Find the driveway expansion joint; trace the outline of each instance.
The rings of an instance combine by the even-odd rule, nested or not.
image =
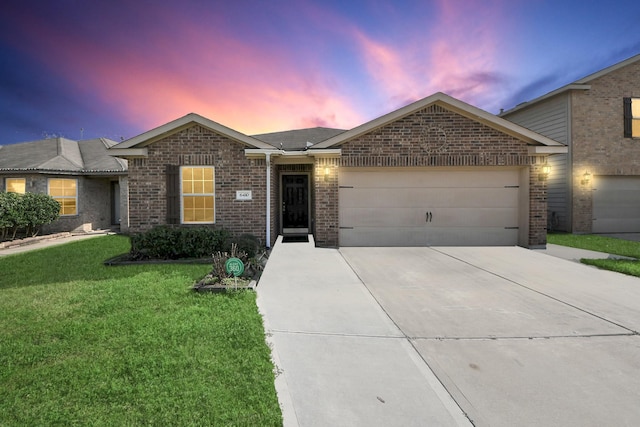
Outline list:
[[[630,332],[628,333],[594,334],[564,335],[534,336],[502,336],[498,337],[494,336],[476,337],[409,337],[410,340],[415,341],[492,341],[515,340],[548,340],[555,339],[578,338],[588,338],[611,337],[625,337],[638,336],[638,332]]]
[[[402,335],[378,335],[368,334],[346,333],[329,332],[307,331],[284,330],[282,329],[269,329],[268,332],[270,334],[277,333],[297,335],[320,336],[352,337],[361,338],[373,338],[380,339],[378,338],[389,339],[395,339],[404,340],[409,338]]]

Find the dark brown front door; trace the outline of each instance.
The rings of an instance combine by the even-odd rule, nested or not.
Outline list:
[[[309,175],[282,175],[282,229],[283,234],[297,234],[308,233],[309,229],[309,190],[308,185]]]

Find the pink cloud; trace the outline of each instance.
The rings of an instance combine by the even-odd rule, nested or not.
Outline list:
[[[455,1],[441,0],[436,3],[435,16],[430,12],[424,11],[424,25],[410,35],[403,44],[379,41],[357,29],[352,32],[368,72],[392,102],[409,102],[439,91],[443,91],[472,103],[479,103],[495,95],[496,86],[500,78],[499,67],[496,61],[499,56],[499,31],[506,17],[502,16],[501,2],[483,3],[466,0]]]
[[[97,96],[125,120],[137,126],[151,128],[191,112],[196,112],[222,124],[248,134],[270,132],[321,124],[329,127],[348,128],[361,124],[362,119],[354,106],[331,86],[320,73],[297,65],[294,58],[277,48],[243,43],[218,30],[215,21],[209,26],[200,25],[193,21],[172,16],[171,30],[153,29],[152,38],[114,45],[104,44],[97,46],[93,40],[73,37],[62,28],[44,21],[31,21],[30,29],[38,29],[39,33],[31,48],[46,53],[45,58],[49,67],[71,81],[87,96]]]

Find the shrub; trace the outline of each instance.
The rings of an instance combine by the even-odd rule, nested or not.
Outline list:
[[[185,227],[157,226],[146,232],[137,234],[131,236],[131,248],[130,255],[132,259],[140,260],[148,259],[208,258],[218,251],[224,251],[228,248],[230,235],[226,230],[203,227]]]
[[[47,194],[29,193],[22,194],[22,200],[24,219],[26,223],[27,231],[27,235],[36,236],[39,232],[42,225],[48,224],[58,219],[60,210],[60,205],[57,201]]]
[[[0,192],[0,226],[2,238],[3,239],[7,238],[14,239],[18,229],[23,226],[26,225],[21,204],[21,195],[19,194],[7,192]]]
[[[9,238],[14,239],[19,229],[24,228],[27,235],[35,236],[39,231],[41,226],[55,221],[59,216],[60,204],[47,194],[30,193],[20,194],[8,192],[2,192],[0,195],[0,237],[3,239]]]
[[[254,258],[260,249],[260,242],[259,238],[253,235],[249,234],[244,234],[232,240],[237,246],[237,250],[241,252],[245,252],[248,258]]]

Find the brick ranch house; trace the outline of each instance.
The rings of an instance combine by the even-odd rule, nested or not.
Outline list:
[[[121,223],[126,224],[127,200],[127,162],[110,156],[107,152],[108,147],[114,146],[117,142],[104,138],[99,138],[78,141],[58,137],[0,146],[0,191],[23,193],[27,192],[49,194],[61,204],[60,217],[54,222],[43,227],[42,233],[69,232],[84,232],[103,229],[118,229]]]
[[[225,228],[235,234],[250,233],[262,239],[267,246],[273,245],[278,235],[313,235],[317,246],[518,245],[526,247],[545,246],[547,221],[546,168],[548,155],[567,152],[565,145],[444,94],[437,93],[348,131],[318,128],[253,136],[248,136],[193,113],[120,143],[109,150],[112,155],[129,160],[128,180],[129,198],[129,232],[140,232],[160,224],[205,225]]]
[[[500,116],[567,145],[568,153],[550,157],[551,171],[548,182],[549,228],[576,233],[613,233],[640,232],[640,55],[636,55],[533,100],[519,105]]]

